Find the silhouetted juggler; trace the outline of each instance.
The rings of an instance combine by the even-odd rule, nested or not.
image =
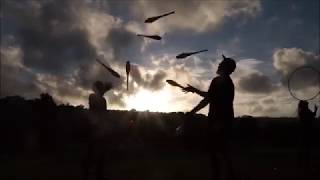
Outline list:
[[[196,93],[204,98],[197,106],[192,109],[190,113],[195,113],[206,106],[206,105],[210,104],[208,116],[209,120],[209,146],[211,154],[212,170],[212,178],[216,180],[219,179],[234,179],[234,175],[229,158],[227,154],[227,143],[229,138],[233,120],[234,118],[233,102],[234,98],[234,85],[230,75],[236,68],[236,64],[234,60],[230,58],[223,57],[223,61],[219,64],[217,72],[218,76],[213,79],[210,85],[208,92],[201,91],[190,85],[189,85],[182,90],[185,92],[191,92]]]
[[[104,179],[104,174],[105,162],[108,155],[111,144],[111,139],[110,135],[114,129],[113,124],[110,119],[107,115],[107,104],[105,98],[103,97],[104,93],[112,88],[112,83],[103,83],[100,81],[96,81],[93,85],[93,89],[94,93],[90,94],[89,99],[89,113],[88,118],[90,126],[88,131],[90,131],[89,136],[88,150],[87,154],[85,158],[84,167],[84,178],[85,180],[94,178],[98,180]]]

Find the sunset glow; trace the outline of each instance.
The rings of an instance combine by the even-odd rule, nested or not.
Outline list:
[[[201,101],[201,97],[191,93],[186,94],[176,87],[172,87],[165,81],[171,79],[184,86],[189,84],[203,91],[208,90],[211,80],[216,76],[215,72],[223,56],[233,58],[236,62],[237,66],[231,77],[235,86],[234,110],[236,115],[268,116],[294,116],[298,99],[307,99],[316,95],[319,88],[316,74],[304,73],[292,82],[298,98],[293,97],[288,90],[288,76],[298,68],[306,66],[311,67],[320,73],[319,38],[319,1],[302,1],[294,0],[272,1],[250,0],[229,1],[225,0],[197,1],[167,1],[163,3],[145,0],[120,1],[114,0],[73,0],[69,1],[39,0],[26,1],[14,0],[5,0],[0,4],[3,8],[0,19],[2,23],[0,52],[1,56],[1,82],[5,82],[0,89],[0,97],[21,96],[28,99],[38,98],[41,93],[49,93],[58,104],[82,105],[88,109],[88,98],[94,82],[112,83],[113,88],[104,95],[109,110],[127,110],[169,112],[188,112]],[[309,105],[319,104],[319,96]],[[163,18],[152,20],[151,16]],[[198,112],[206,114],[206,109]],[[151,17],[150,23],[144,22]],[[200,53],[194,53],[202,50],[207,50]],[[313,77],[316,81],[310,83]],[[168,13],[165,17],[159,16]],[[128,74],[129,81],[125,80]],[[127,90],[127,81],[130,91]],[[97,62],[97,57],[101,63]]]
[[[174,106],[174,104],[170,104],[170,100],[172,96],[169,90],[164,89],[160,91],[155,91],[153,92],[148,90],[142,89],[139,92],[134,95],[127,97],[126,102],[127,102],[126,107],[129,110],[134,109],[140,111],[145,111],[147,110],[157,112],[168,112],[172,111],[172,106]]]

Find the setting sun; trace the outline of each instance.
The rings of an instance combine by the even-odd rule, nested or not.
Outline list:
[[[139,111],[145,111],[147,110],[157,112],[167,112],[172,111],[170,101],[172,95],[171,94],[169,90],[165,89],[164,89],[160,91],[151,91],[143,89],[141,89],[137,94],[127,97],[126,101],[127,103],[126,105],[127,109],[135,109]]]

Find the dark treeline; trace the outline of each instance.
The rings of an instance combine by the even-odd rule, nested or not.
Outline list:
[[[0,99],[1,118],[0,135],[1,146],[0,153],[19,153],[28,151],[43,152],[65,150],[69,148],[80,146],[86,142],[88,137],[88,127],[89,125],[87,116],[88,110],[81,106],[61,105],[57,105],[52,97],[48,94],[41,94],[40,98],[31,100],[27,100],[19,96],[13,96]],[[205,144],[206,140],[206,134],[207,120],[205,115],[197,114],[191,117],[181,112],[163,113],[128,111],[110,110],[108,116],[120,122],[121,127],[114,137],[124,144],[128,143],[128,139],[135,139],[135,142],[147,144],[154,146],[167,148],[174,145],[178,145],[182,142],[190,147],[198,148]],[[235,119],[235,124],[231,142],[247,147],[290,146],[298,146],[300,128],[299,123],[295,118],[276,118],[243,116]],[[317,120],[314,127],[314,135],[313,141],[315,146],[319,146],[320,131],[320,124]],[[132,127],[129,124],[134,123]]]

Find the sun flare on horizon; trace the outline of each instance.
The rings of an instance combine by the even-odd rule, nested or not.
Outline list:
[[[127,97],[126,100],[126,108],[129,109],[134,109],[138,111],[143,111],[162,112],[168,112],[173,111],[173,106],[170,102],[172,96],[171,92],[167,89],[163,89],[159,91],[151,91],[143,89],[141,89],[135,94]]]

